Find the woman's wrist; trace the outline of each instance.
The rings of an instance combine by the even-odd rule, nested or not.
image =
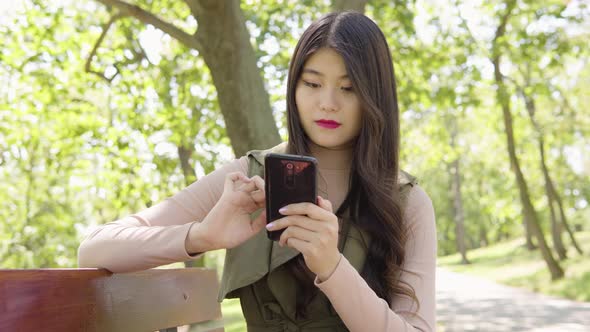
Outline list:
[[[195,254],[213,250],[220,249],[218,245],[211,243],[211,237],[207,229],[211,221],[224,219],[228,217],[223,214],[227,209],[221,199],[211,210],[201,222],[195,222],[190,229],[185,242],[185,246],[190,256]]]
[[[340,262],[342,256],[339,252],[335,259],[336,260],[332,261],[336,263],[329,264],[328,268],[320,273],[319,272],[316,276],[319,282],[323,282],[329,279],[332,275],[336,269]]]
[[[185,240],[185,248],[188,254],[192,256],[201,253],[208,251],[213,249],[208,244],[207,238],[203,230],[203,224],[200,222],[194,222],[189,229],[189,231]]]

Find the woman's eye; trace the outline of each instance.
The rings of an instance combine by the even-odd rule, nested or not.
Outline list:
[[[353,92],[353,87],[351,86],[347,87],[342,87],[341,89],[347,92]]]
[[[319,84],[302,80],[303,84],[306,86],[313,88],[318,88],[319,86]]]

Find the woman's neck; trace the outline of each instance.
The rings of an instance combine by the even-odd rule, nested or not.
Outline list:
[[[320,146],[312,142],[310,142],[309,146],[311,154],[318,160],[318,168],[328,170],[346,170],[350,169],[351,164],[352,160],[353,150],[353,145],[345,147],[333,149]]]

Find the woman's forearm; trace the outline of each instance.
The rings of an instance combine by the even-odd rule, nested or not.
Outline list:
[[[191,224],[163,226],[147,226],[134,217],[129,217],[101,226],[88,236],[81,244],[78,251],[78,262],[80,267],[104,268],[114,272],[128,272],[142,270],[175,262],[189,260],[195,258],[188,255],[184,244]]]

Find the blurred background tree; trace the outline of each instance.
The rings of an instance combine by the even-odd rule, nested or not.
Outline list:
[[[559,269],[577,232],[590,229],[590,111],[589,52],[590,12],[585,1],[429,1],[425,0],[315,1],[204,1],[97,0],[88,2],[24,0],[1,5],[0,44],[0,268],[75,267],[76,249],[81,239],[91,228],[155,204],[228,161],[250,149],[270,146],[287,138],[285,123],[285,86],[289,59],[299,36],[311,21],[335,8],[357,8],[379,23],[390,44],[397,76],[402,117],[402,168],[417,176],[435,204],[441,256],[459,251],[467,264],[470,250],[524,235],[531,249],[541,246],[540,237],[546,238],[547,260]],[[511,119],[512,153],[508,150],[506,119]],[[212,253],[205,264],[218,265],[221,253]],[[542,234],[526,231],[534,218]],[[514,176],[516,159],[522,176]]]

